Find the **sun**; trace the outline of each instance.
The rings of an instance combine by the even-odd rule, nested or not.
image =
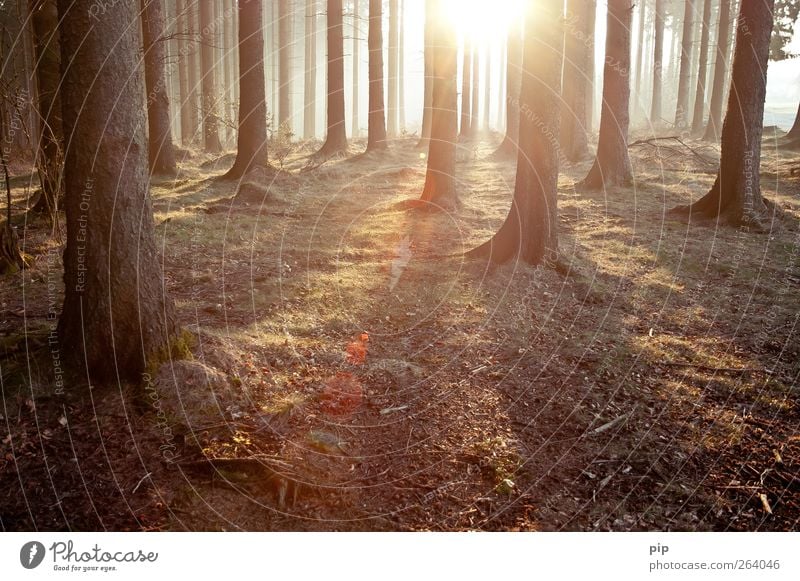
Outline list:
[[[444,0],[444,8],[446,16],[451,19],[461,35],[471,40],[481,42],[498,42],[504,39],[511,25],[523,18],[526,0],[492,0],[488,2],[484,0]]]

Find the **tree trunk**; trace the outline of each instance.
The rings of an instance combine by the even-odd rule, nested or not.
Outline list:
[[[197,0],[186,0],[186,6],[188,55],[187,70],[188,91],[186,105],[191,122],[191,143],[200,139],[199,133],[202,127],[201,115],[202,111],[202,89],[199,75],[201,68],[201,48],[199,42],[199,6]]]
[[[238,126],[237,110],[240,96],[239,91],[238,48],[238,10],[236,0],[226,0],[225,4],[228,16],[225,20],[226,42],[226,53],[225,57],[226,65],[226,83],[228,87],[228,98],[227,107],[230,118],[231,126],[231,138],[236,137],[236,132],[232,128]]]
[[[139,46],[138,11],[132,2],[108,3],[99,17],[95,0],[59,0],[59,18],[69,26],[60,27],[63,70],[62,109],[65,134],[68,138],[65,168],[65,204],[67,223],[67,243],[64,255],[65,298],[59,325],[59,336],[64,354],[77,372],[88,372],[89,379],[100,382],[139,381],[148,365],[157,365],[168,356],[179,332],[173,305],[166,293],[155,237],[152,208],[148,188],[144,85],[137,57]]]
[[[436,209],[453,209],[458,203],[455,181],[455,170],[458,124],[457,68],[458,52],[456,33],[451,19],[443,14],[443,0],[430,0],[436,2],[436,43],[434,51],[434,80],[431,135],[425,184],[421,199]]]
[[[166,81],[165,66],[166,60],[164,34],[164,16],[162,0],[141,0],[143,41],[144,47],[144,63],[147,98],[149,156],[149,166],[152,174],[172,174],[177,170],[171,132],[170,105]]]
[[[646,44],[645,33],[645,24],[647,13],[647,0],[639,0],[638,5],[638,11],[639,23],[636,52],[637,56],[636,61],[637,62],[634,89],[637,117],[637,122],[646,119],[647,115],[644,111],[643,86],[642,80],[646,74],[644,65],[648,52],[645,48]]]
[[[558,247],[557,187],[559,167],[559,157],[555,139],[559,132],[560,102],[560,84],[563,55],[561,48],[563,37],[560,21],[563,7],[563,0],[535,0],[527,9],[523,64],[524,70],[520,95],[521,109],[529,113],[520,118],[520,141],[514,195],[510,211],[504,223],[492,239],[468,253],[468,257],[486,258],[496,263],[504,263],[516,257],[529,264],[553,264],[557,261]]]
[[[506,130],[504,139],[494,154],[501,157],[512,157],[516,160],[518,149],[518,142],[520,111],[519,104],[522,76],[523,30],[523,26],[513,25],[509,35],[507,46],[506,101]]]
[[[305,69],[304,88],[304,139],[313,139],[316,134],[316,81],[317,77],[316,60],[317,49],[316,44],[316,20],[317,0],[306,0],[305,23],[305,60],[304,65]]]
[[[760,226],[759,219],[765,207],[760,188],[760,167],[764,106],[766,94],[766,76],[773,19],[774,0],[760,0],[756,2],[742,2],[739,16],[728,105],[721,136],[721,156],[719,172],[712,188],[705,196],[693,204],[675,209],[676,212],[710,218],[718,217],[732,225]]]
[[[36,62],[35,71],[37,80],[38,106],[41,126],[39,147],[36,153],[36,167],[40,178],[42,193],[31,210],[53,216],[63,197],[63,131],[62,127],[60,89],[61,80],[59,47],[58,14],[55,0],[30,0],[30,12],[33,26],[34,48]]]
[[[433,34],[434,25],[432,11],[433,4],[432,0],[426,0],[425,8],[426,16],[424,38],[424,105],[421,134],[421,138],[418,147],[427,147],[429,143],[431,127],[432,97],[433,89],[433,45],[435,41]]]
[[[789,131],[784,137],[785,140],[792,140],[800,138],[800,106],[798,106],[798,109],[794,123]]]
[[[399,132],[398,121],[399,123],[398,101],[399,97],[398,90],[399,54],[399,17],[398,12],[399,4],[399,0],[389,0],[389,35],[388,58],[388,133],[389,137],[396,137]]]
[[[405,0],[400,0],[399,17],[399,51],[398,66],[399,70],[398,74],[399,108],[399,127],[401,132],[405,132],[407,128],[406,123],[405,92]]]
[[[627,73],[630,69],[630,27],[633,9],[631,0],[609,0],[608,5],[606,53],[604,72],[602,107],[597,152],[594,163],[581,186],[587,189],[599,189],[616,185],[625,185],[631,182],[632,172],[627,143],[629,120],[629,77]]]
[[[588,55],[587,78],[587,90],[586,124],[587,132],[589,133],[593,132],[594,124],[595,94],[595,77],[596,37],[596,19],[597,5],[596,0],[591,0],[589,10],[589,21],[587,27],[590,32],[590,36],[586,44]]]
[[[490,112],[491,72],[491,68],[490,64],[491,60],[491,50],[489,44],[486,42],[484,53],[484,82],[483,101],[482,130],[487,133],[490,131]]]
[[[711,5],[711,0],[704,0],[701,39],[698,72],[691,133],[695,137],[699,137],[703,130],[704,125],[704,115],[706,103],[706,83],[708,63],[709,32]]]
[[[471,114],[470,131],[473,136],[477,134],[480,130],[480,110],[479,106],[480,92],[480,48],[474,40],[471,46],[472,55],[471,92]]]
[[[215,75],[215,55],[216,37],[214,23],[214,0],[199,0],[200,10],[200,38],[201,48],[200,52],[202,83],[202,104],[204,147],[208,153],[218,153],[222,150],[219,136],[217,102],[218,96]]]
[[[471,104],[472,92],[472,84],[471,80],[472,66],[472,59],[474,59],[474,54],[472,50],[472,45],[467,38],[464,42],[463,58],[462,77],[461,111],[460,124],[460,134],[462,138],[469,138],[472,134],[472,108]]]
[[[715,53],[714,78],[711,95],[709,117],[705,132],[702,140],[715,142],[719,140],[722,120],[722,110],[725,88],[725,81],[727,73],[727,58],[730,30],[730,4],[732,0],[720,0],[720,5],[717,48]]]
[[[369,0],[369,29],[368,33],[369,65],[369,97],[368,138],[367,151],[381,150],[386,148],[386,127],[384,99],[383,42],[383,13],[382,0]]]
[[[352,104],[352,137],[357,138],[360,134],[359,107],[359,99],[360,93],[359,89],[360,57],[360,0],[354,0],[354,7],[352,32],[353,36],[352,41],[353,52],[352,65],[352,79],[353,83]]]
[[[650,115],[650,121],[651,125],[660,125],[662,121],[662,96],[663,74],[663,55],[664,33],[665,29],[664,22],[664,0],[656,0],[655,5],[655,24],[653,60],[653,82],[652,97]]]
[[[343,38],[343,13],[342,0],[327,0],[327,48],[328,52],[327,65],[328,69],[327,80],[327,132],[326,141],[315,156],[320,159],[325,159],[346,153],[347,143],[345,120]]]
[[[238,0],[239,11],[238,46],[240,67],[239,82],[239,125],[236,161],[225,177],[229,179],[238,179],[252,169],[265,167],[268,161],[267,148],[267,118],[263,23],[263,0]]]
[[[189,39],[190,35],[187,0],[177,0],[179,46],[179,86],[181,141],[182,146],[189,146],[196,131],[196,109],[191,106],[189,78],[190,78],[189,68],[191,60],[189,55],[192,48]]]
[[[691,78],[692,52],[694,21],[694,0],[685,0],[683,27],[681,45],[679,80],[676,110],[675,121],[676,128],[685,129],[688,123],[689,103],[689,91]]]
[[[589,10],[595,6],[593,0],[567,0],[566,29],[564,36],[564,61],[561,118],[561,129],[559,139],[563,154],[570,161],[575,162],[587,158],[589,154],[587,131],[586,127],[588,87],[587,79],[589,54],[585,43],[592,33],[589,29]]]
[[[291,16],[289,4],[289,0],[278,0],[279,20],[279,92],[278,119],[280,128],[291,131],[291,41],[290,34]]]

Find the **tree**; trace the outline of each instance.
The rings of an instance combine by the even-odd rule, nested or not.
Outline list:
[[[361,41],[359,28],[360,18],[360,0],[354,0],[352,35],[353,33],[352,41],[353,55],[352,76],[353,87],[352,98],[352,138],[358,137],[360,133],[359,110],[359,103],[360,91],[359,87],[360,67],[360,45]]]
[[[727,59],[730,30],[730,3],[735,0],[720,0],[720,5],[718,27],[718,37],[713,74],[713,82],[710,103],[710,109],[708,121],[703,137],[704,141],[719,141],[722,119],[722,110],[725,87],[725,81],[727,73]]]
[[[794,35],[794,25],[800,16],[800,2],[797,0],[776,0],[774,10],[774,23],[770,45],[770,59],[776,61],[787,59],[795,56],[787,51],[787,46],[791,41]]]
[[[425,9],[424,54],[424,103],[421,133],[421,138],[418,147],[427,147],[429,143],[431,127],[432,98],[433,88],[433,59],[432,48],[435,41],[433,34],[434,27],[432,9],[434,3],[430,0],[426,0]]]
[[[523,26],[515,25],[510,31],[507,44],[506,103],[506,135],[494,155],[502,157],[512,157],[516,159],[518,151],[518,139],[520,112],[519,107],[519,100],[522,76]]]
[[[756,2],[745,1],[741,3],[736,36],[731,85],[729,93],[727,111],[722,129],[720,167],[714,184],[709,192],[699,200],[690,205],[677,208],[673,212],[709,218],[717,218],[732,225],[759,226],[760,215],[766,209],[760,188],[760,166],[764,108],[766,93],[766,76],[773,19],[774,0],[760,0]]]
[[[399,0],[389,0],[389,31],[388,54],[388,133],[389,137],[396,137],[399,132],[398,122],[399,122],[398,102],[399,98],[398,85],[399,63]]]
[[[347,142],[345,122],[344,75],[343,40],[343,11],[342,0],[327,0],[327,48],[328,52],[327,63],[328,72],[327,77],[327,134],[325,142],[315,157],[322,160],[345,153],[347,148]]]
[[[465,38],[464,43],[463,58],[462,81],[461,107],[460,130],[461,137],[466,138],[472,136],[472,109],[471,105],[472,91],[471,73],[472,71],[472,62],[474,55],[472,48],[472,44]]]
[[[137,57],[139,46],[138,15],[134,2],[107,3],[100,17],[95,0],[59,0],[61,56],[63,73],[62,102],[64,132],[67,137],[64,178],[67,242],[64,254],[64,302],[58,330],[62,347],[76,371],[86,371],[91,381],[140,380],[142,372],[168,354],[178,335],[178,324],[171,300],[167,297],[156,244],[151,201],[148,190],[147,139],[145,133],[145,90]]]
[[[678,92],[675,119],[675,126],[681,129],[686,128],[688,122],[689,104],[689,92],[691,77],[692,53],[692,36],[694,25],[694,0],[685,0],[681,48]]]
[[[654,28],[653,73],[653,84],[650,117],[651,124],[656,125],[660,124],[662,119],[662,96],[663,74],[663,49],[665,25],[664,24],[664,0],[655,0]]]
[[[458,201],[455,183],[455,168],[458,125],[457,70],[458,51],[456,35],[452,20],[445,15],[442,0],[435,0],[436,43],[433,50],[434,68],[432,123],[425,183],[421,199],[437,208],[451,209],[458,205]]]
[[[633,9],[631,0],[609,0],[608,4],[606,54],[604,69],[602,105],[597,152],[594,163],[587,176],[580,185],[584,188],[593,189],[628,184],[632,178],[632,171],[628,151],[627,141],[629,122],[629,106],[630,90],[629,81],[630,59],[630,27]]]
[[[484,79],[484,84],[483,99],[482,103],[483,107],[482,120],[482,130],[487,133],[490,131],[490,106],[491,84],[491,68],[490,70],[491,52],[487,42],[487,44],[484,49],[484,65],[483,69]]]
[[[593,32],[589,28],[589,11],[594,9],[594,0],[567,0],[566,29],[564,37],[564,61],[561,118],[561,128],[559,140],[563,154],[570,161],[579,161],[588,157],[589,152],[586,122],[587,117],[588,79],[588,62],[591,55],[587,47],[587,39],[591,38]]]
[[[286,128],[291,132],[291,78],[292,74],[291,67],[291,40],[290,36],[291,14],[289,8],[289,0],[278,0],[279,56],[279,86],[278,123],[281,128]]]
[[[472,258],[487,258],[494,263],[504,263],[516,257],[529,264],[553,264],[557,261],[558,247],[557,224],[557,187],[559,167],[559,158],[555,140],[559,132],[560,106],[560,90],[563,54],[563,38],[559,24],[563,7],[562,0],[535,0],[528,6],[526,18],[520,108],[525,113],[520,116],[520,140],[514,194],[510,211],[505,221],[493,238],[466,255]]]
[[[636,3],[638,6],[638,32],[636,50],[636,72],[635,81],[633,89],[636,97],[637,107],[637,112],[641,112],[640,115],[642,119],[647,117],[644,111],[644,99],[642,79],[646,77],[646,71],[645,62],[647,57],[648,51],[646,50],[645,25],[647,13],[647,0],[640,0]]]
[[[386,149],[386,125],[384,103],[383,38],[382,26],[383,22],[382,0],[369,0],[369,23],[368,38],[369,60],[369,103],[368,126],[368,137],[367,152]]]
[[[61,115],[60,86],[61,81],[59,45],[58,14],[55,0],[30,0],[30,12],[33,26],[35,58],[36,62],[35,68],[37,83],[38,109],[41,122],[40,140],[36,155],[36,165],[40,180],[42,193],[32,210],[52,216],[58,207],[63,196],[62,168],[63,162],[63,135]]]
[[[401,132],[405,132],[406,128],[405,91],[405,19],[404,15],[405,5],[405,0],[400,0],[399,15],[399,36],[398,81],[399,127]]]
[[[200,52],[202,104],[204,147],[207,152],[216,153],[221,152],[221,145],[219,137],[217,103],[217,91],[214,67],[215,28],[213,24],[214,0],[199,0],[200,34],[200,41],[201,45]]]
[[[316,61],[317,48],[316,41],[316,23],[317,19],[316,10],[317,0],[306,0],[305,19],[305,59],[304,66],[305,70],[304,87],[304,139],[313,139],[316,134],[316,82],[317,78]]]
[[[191,39],[192,30],[190,24],[192,20],[188,0],[177,0],[179,39],[179,93],[180,99],[181,141],[182,145],[187,146],[191,143],[197,131],[198,123],[194,87],[189,81],[194,77],[192,69],[194,62],[193,54],[196,49]]]
[[[176,162],[171,133],[170,106],[165,69],[166,57],[164,39],[164,16],[162,0],[140,0],[141,4],[143,43],[144,41],[144,62],[147,99],[149,150],[149,163],[150,171],[155,174],[169,174],[176,172]]]
[[[237,156],[234,164],[225,177],[229,179],[238,179],[253,168],[265,167],[268,161],[267,138],[267,115],[264,55],[263,12],[263,0],[238,0],[239,12],[238,41],[239,63],[239,126],[237,148]]]
[[[709,31],[711,4],[711,0],[704,0],[700,49],[698,73],[691,132],[692,136],[699,137],[703,130],[705,106],[706,104],[706,82],[708,63]]]

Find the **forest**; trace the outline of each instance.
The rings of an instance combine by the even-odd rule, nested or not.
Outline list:
[[[800,63],[796,0],[0,0],[0,391],[0,531],[797,531],[800,521]]]

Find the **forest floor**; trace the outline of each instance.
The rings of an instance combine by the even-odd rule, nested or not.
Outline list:
[[[404,138],[383,155],[335,161],[304,172],[306,149],[288,155],[285,172],[241,185],[214,180],[233,161],[186,154],[179,178],[154,181],[152,190],[166,278],[183,324],[195,338],[192,361],[167,364],[139,398],[131,386],[86,390],[73,385],[54,395],[49,309],[61,303],[60,245],[43,222],[27,223],[19,235],[35,264],[2,284],[0,326],[3,400],[0,440],[0,523],[2,529],[297,530],[797,530],[800,517],[800,341],[800,178],[789,175],[800,160],[765,144],[761,186],[778,209],[761,232],[675,219],[665,210],[703,195],[713,182],[719,150],[691,142],[698,156],[676,141],[632,146],[636,186],[599,192],[576,192],[574,183],[585,175],[591,162],[564,165],[559,185],[560,247],[569,274],[513,263],[498,268],[463,260],[462,253],[492,236],[509,209],[516,164],[492,159],[494,141],[461,147],[457,169],[462,206],[452,214],[414,210],[405,203],[421,194],[426,161],[412,138]],[[170,382],[187,406],[185,414],[167,394]],[[15,189],[16,209],[22,211],[28,190]]]

